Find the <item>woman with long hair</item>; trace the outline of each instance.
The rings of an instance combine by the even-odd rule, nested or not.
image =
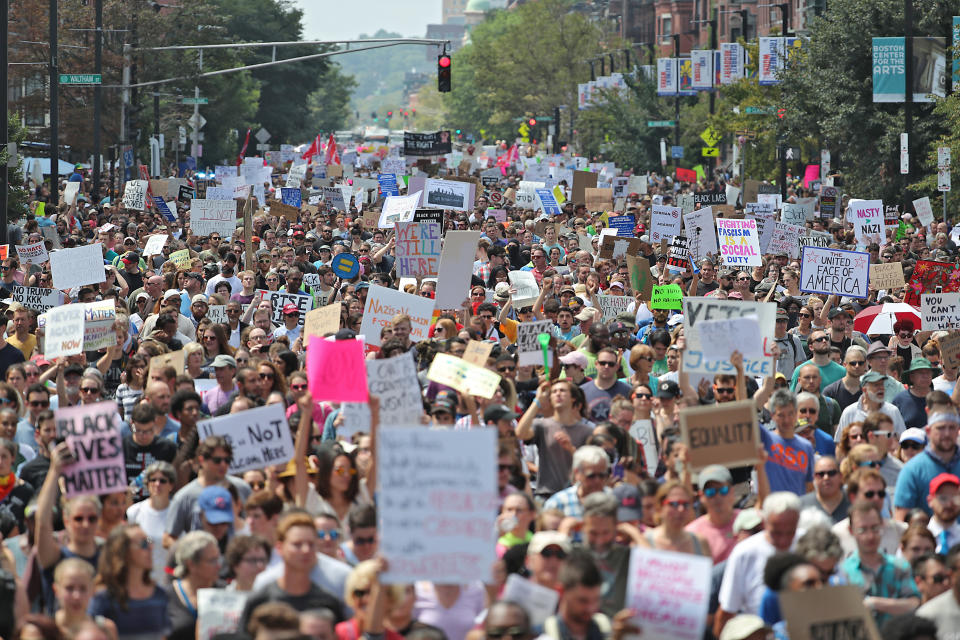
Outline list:
[[[100,557],[96,584],[99,589],[93,598],[88,611],[93,616],[101,615],[115,622],[119,639],[138,637],[164,637],[170,634],[170,624],[167,617],[168,595],[151,578],[153,542],[138,525],[127,524],[116,528],[109,535]]]
[[[448,318],[440,318],[434,326],[433,338],[437,340],[446,340],[457,336],[457,331],[456,324]]]
[[[261,360],[257,365],[258,376],[260,381],[260,395],[265,401],[273,392],[277,392],[285,397],[287,392],[287,383],[286,378],[282,371],[272,362],[268,360]]]
[[[24,401],[20,394],[14,386],[6,382],[0,382],[0,408],[7,407],[14,409],[17,413],[18,417],[22,418],[24,415]]]
[[[816,317],[816,313],[812,305],[809,303],[800,309],[798,316],[798,325],[788,330],[788,334],[796,335],[800,339],[805,351],[808,351],[808,342],[809,336],[814,329],[813,322]]]
[[[54,621],[65,638],[73,638],[84,625],[91,623],[95,624],[104,631],[111,640],[119,640],[115,622],[103,616],[94,617],[87,611],[95,590],[94,581],[96,571],[91,564],[78,558],[67,558],[59,563],[54,572],[53,590],[57,601],[58,607],[54,615]]]
[[[233,356],[234,350],[229,344],[229,337],[223,326],[223,325],[212,323],[198,333],[198,340],[203,346],[205,360],[204,366],[209,367],[216,356],[223,354]]]
[[[317,491],[322,501],[322,506],[334,512],[341,521],[345,523],[351,507],[357,504],[372,502],[362,481],[353,454],[349,454],[337,443],[325,443],[319,450],[317,458],[318,470]]]
[[[27,380],[25,367],[23,363],[17,363],[8,367],[5,377],[6,382],[16,388],[21,397],[24,398],[26,393]]]
[[[863,431],[863,422],[857,421],[849,424],[845,427],[842,432],[836,448],[836,457],[839,463],[849,454],[853,447],[862,444],[866,444],[867,440],[866,434]]]
[[[355,612],[353,617],[336,625],[335,632],[338,640],[351,640],[374,635],[381,636],[386,640],[402,640],[404,636],[390,625],[390,613],[396,606],[404,601],[408,587],[398,584],[382,585],[378,576],[386,567],[386,561],[381,559],[371,559],[359,563],[346,578],[344,589],[344,602]]]
[[[134,355],[128,359],[125,375],[125,381],[118,386],[116,393],[116,399],[121,408],[123,417],[128,417],[137,403],[143,395],[148,373],[148,359],[141,355]]]

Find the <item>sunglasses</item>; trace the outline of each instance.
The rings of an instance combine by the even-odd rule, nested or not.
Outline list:
[[[691,505],[690,501],[682,500],[675,500],[673,501],[666,501],[662,503],[664,505],[674,509],[686,509]]]
[[[516,371],[516,367],[514,366],[505,366],[503,367],[499,367],[497,368],[498,372],[503,373],[511,372]]]
[[[885,489],[880,490],[872,491],[865,491],[862,495],[867,499],[873,499],[875,496],[882,499],[886,497],[887,493]]]
[[[719,494],[719,495],[724,496],[728,495],[730,491],[730,486],[725,485],[719,488],[712,487],[704,489],[703,493],[706,498],[712,498]]]
[[[839,471],[836,469],[831,469],[831,470],[815,472],[814,473],[815,476],[821,478],[828,478],[833,477],[839,474]]]
[[[599,361],[599,360],[596,362],[597,366],[604,366],[613,367],[617,366],[617,362],[615,361]]]
[[[303,391],[307,390],[308,386],[307,384],[293,384],[295,385],[291,385],[291,389],[295,391]]]
[[[224,456],[225,457],[217,456],[212,456],[207,459],[216,464],[229,464],[232,458]]]
[[[81,387],[80,390],[83,393],[99,393],[100,389],[97,387]]]
[[[608,470],[603,472],[597,472],[584,475],[584,478],[591,480],[609,477],[610,473]]]
[[[900,449],[917,450],[921,450],[924,448],[924,444],[920,443],[910,440],[900,443]]]
[[[354,475],[356,474],[356,469],[351,467],[347,468],[342,467],[338,468],[335,468],[334,471],[337,475],[341,476]]]
[[[824,336],[822,336],[815,339],[812,339],[811,342],[823,342],[828,341],[828,337]]]
[[[882,464],[878,461],[863,461],[858,464],[858,467],[879,468]]]
[[[735,388],[719,387],[715,387],[715,392],[719,394],[734,394],[735,392]]]
[[[813,317],[812,314],[808,313],[801,313],[800,312],[799,317],[804,318],[811,318]]]
[[[369,537],[354,537],[353,540],[354,545],[369,545],[374,544],[376,539],[373,535]]]
[[[37,408],[50,406],[49,405],[49,401],[30,401],[29,404],[32,407],[37,407]]]
[[[530,634],[530,630],[526,627],[521,627],[500,628],[491,628],[486,630],[485,634],[487,638],[494,639],[499,639],[504,637],[517,638],[523,637]]]
[[[949,581],[951,576],[948,574],[939,573],[927,579],[928,581],[938,585]]]
[[[328,530],[318,529],[317,534],[318,538],[325,540],[337,541],[340,537],[340,531],[336,529],[332,529]]]
[[[819,410],[816,408],[811,408],[806,407],[798,409],[798,412],[802,414],[817,414]]]
[[[73,522],[80,523],[86,522],[91,523],[95,523],[99,520],[99,516],[93,515],[89,516],[76,516],[72,518]]]
[[[852,366],[861,366],[865,365],[865,361],[851,361],[846,364],[848,364]]]
[[[170,480],[165,477],[156,477],[148,479],[148,484],[158,483],[162,485],[169,484]]]
[[[566,552],[559,548],[549,547],[540,552],[541,557],[546,558],[553,558],[561,560],[565,559],[567,556]]]
[[[651,393],[637,393],[633,395],[634,399],[652,399],[652,396],[653,397]]]
[[[259,376],[262,379],[274,379],[275,375],[272,373],[260,373]]]
[[[370,593],[370,589],[354,589],[352,592],[353,597],[358,600],[367,597]]]
[[[849,436],[848,436],[850,440],[863,440],[865,439],[865,435],[861,433],[862,434],[849,434]]]

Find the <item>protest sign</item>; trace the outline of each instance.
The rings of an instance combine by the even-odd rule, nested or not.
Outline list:
[[[55,251],[49,255],[53,285],[56,289],[65,290],[89,284],[98,284],[106,280],[102,245],[100,243]]]
[[[424,196],[423,203],[428,206],[448,210],[467,211],[470,205],[471,195],[471,183],[450,180],[436,179],[426,179],[424,186]]]
[[[508,278],[511,285],[517,290],[512,296],[512,306],[518,310],[526,306],[532,305],[541,292],[532,271],[508,271]]]
[[[221,634],[233,634],[239,630],[241,617],[248,593],[241,591],[234,591],[218,588],[204,588],[197,590],[197,635],[196,640],[213,640],[214,636]]]
[[[667,265],[671,271],[684,271],[690,267],[690,255],[688,251],[687,238],[684,236],[675,236],[671,242],[669,254],[667,258]]]
[[[684,215],[684,228],[689,253],[692,258],[698,262],[708,257],[717,255],[719,250],[713,212],[710,207],[705,207]]]
[[[535,192],[539,206],[543,212],[548,215],[558,215],[562,213],[562,209],[553,193],[550,189],[536,189]]]
[[[27,265],[33,264],[38,265],[48,260],[48,253],[42,240],[35,243],[26,245],[17,245],[16,249],[20,264]]]
[[[177,201],[185,203],[192,200],[196,193],[194,188],[186,185],[180,185],[178,189]]]
[[[196,198],[191,201],[189,226],[196,236],[208,236],[215,233],[220,234],[221,238],[226,239],[232,236],[236,228],[237,206],[235,200],[217,200]]]
[[[673,284],[658,286],[653,286],[650,308],[653,309],[681,310],[683,294],[680,285]]]
[[[552,336],[552,321],[548,320],[524,322],[517,324],[517,353],[519,366],[543,366],[543,355],[538,339],[539,334],[544,333]],[[551,350],[547,352],[549,361],[552,366],[553,355]]]
[[[307,367],[309,387],[316,401],[347,402],[367,402],[369,398],[364,356],[364,343],[360,340],[312,340],[307,350]]]
[[[83,304],[84,312],[84,328],[83,351],[93,351],[116,345],[117,335],[113,325],[116,319],[116,307],[112,298]]]
[[[378,510],[381,553],[390,559],[389,570],[380,575],[384,584],[411,583],[421,579],[443,584],[462,584],[489,579],[495,556],[496,529],[495,522],[499,504],[496,481],[496,429],[455,430],[428,430],[421,427],[399,427],[383,430],[378,434],[377,473],[381,488],[378,495]]]
[[[829,219],[839,217],[840,197],[840,192],[836,187],[823,185],[820,189],[819,199],[820,219]]]
[[[868,292],[870,254],[836,249],[827,249],[805,246],[802,253],[800,291],[830,295],[849,296],[855,298],[867,298]]]
[[[960,270],[955,264],[937,262],[925,260],[918,260],[915,266],[905,291],[904,302],[914,306],[920,306],[920,294],[927,292],[937,292],[950,293],[960,291]]]
[[[934,216],[929,197],[924,197],[913,201],[914,208],[920,222],[924,227],[928,227],[934,220]]]
[[[305,322],[303,331],[305,347],[310,341],[309,336],[316,336],[321,337],[330,333],[335,333],[339,330],[340,326],[342,303],[336,302],[307,312],[305,316]]]
[[[701,348],[706,359],[729,359],[733,351],[739,351],[745,358],[758,359],[763,357],[763,345],[754,338],[760,333],[756,317],[750,316],[744,316],[704,321],[700,323],[699,328],[701,335]]]
[[[280,189],[281,193],[281,197],[280,199],[281,203],[298,209],[302,206],[302,191],[298,188],[289,188],[283,187]]]
[[[418,342],[427,338],[435,302],[431,299],[372,284],[368,291],[360,331],[365,337],[365,343],[376,347],[381,344],[380,339],[381,329],[389,323],[397,314],[406,314],[411,318],[412,324],[410,338],[411,342]]]
[[[381,195],[386,196],[399,196],[400,192],[398,187],[396,174],[390,173],[382,173],[377,176],[378,187]]]
[[[44,353],[47,358],[54,358],[80,354],[83,349],[84,323],[84,306],[80,304],[52,308],[47,313],[47,321],[44,326],[45,334],[45,342]]]
[[[653,283],[653,277],[649,267],[649,262],[644,258],[640,258],[627,254],[626,260],[631,287],[635,294],[641,294],[643,300],[650,300]]]
[[[666,238],[668,241],[674,237],[681,234],[682,220],[682,212],[681,208],[677,207],[658,205],[652,205],[650,237],[651,243],[655,244]]]
[[[941,330],[951,330],[960,328],[960,293],[922,293],[921,297],[921,329],[930,331]]]
[[[613,204],[612,189],[608,188],[586,188],[584,193],[586,209],[591,212],[601,212],[608,211],[613,209]]]
[[[176,206],[174,202],[166,203],[161,196],[154,196],[152,199],[154,206],[159,213],[168,221],[173,222],[177,222],[176,210]],[[173,209],[170,208],[172,204]]]
[[[829,233],[810,230],[807,230],[805,234],[799,237],[799,245],[801,248],[805,246],[810,246],[822,248],[828,248],[833,242],[833,236]]]
[[[430,133],[415,133],[404,130],[403,151],[403,156],[430,156],[447,154],[452,152],[452,139],[450,131],[446,130],[442,130]]]
[[[938,344],[944,368],[954,369],[960,366],[960,333],[952,332],[938,339]]]
[[[638,448],[642,449],[647,469],[656,469],[658,464],[658,451],[652,422],[648,419],[641,419],[634,422],[631,426],[629,432],[632,437],[637,441]]]
[[[807,220],[807,208],[803,206],[793,203],[783,203],[781,211],[781,221],[785,223],[803,226]]]
[[[284,324],[282,309],[285,304],[291,303],[297,306],[299,315],[298,324],[303,328],[306,318],[306,313],[313,308],[313,297],[309,295],[289,292],[273,291],[259,289],[256,290],[259,301],[268,300],[271,304],[272,314],[272,321],[274,325],[282,326]]]
[[[411,350],[401,355],[384,359],[366,360],[367,382],[370,393],[378,397],[380,401],[380,424],[388,427],[419,425],[423,410],[422,398],[417,375],[418,370]]]
[[[731,266],[762,266],[762,261],[759,244],[759,238],[756,221],[751,219],[718,219],[716,223],[720,252],[724,264]]]
[[[571,192],[571,200],[575,203],[583,203],[586,199],[586,189],[591,188],[595,188],[597,185],[598,174],[587,171],[573,171],[572,187]]]
[[[752,219],[756,222],[758,238],[758,243],[761,253],[767,253],[770,241],[776,224],[775,217],[775,213],[771,212],[767,213],[758,212],[758,213],[745,215],[745,219]]]
[[[58,439],[65,439],[76,461],[63,469],[63,481],[64,497],[71,498],[82,495],[100,495],[125,491],[127,487],[125,464],[116,403],[111,401],[56,409],[55,417]]]
[[[183,249],[171,253],[168,258],[179,268],[189,268],[191,264],[191,258],[189,249]]]
[[[168,366],[172,367],[178,374],[182,373],[185,369],[185,354],[183,350],[176,351],[151,357],[149,363],[149,368],[151,371],[164,369]]]
[[[121,204],[123,208],[140,211],[145,211],[147,190],[149,184],[147,180],[132,180],[126,182]]]
[[[694,204],[701,204],[703,208],[709,208],[713,205],[727,205],[726,192],[694,192]]]
[[[467,344],[464,352],[461,358],[465,361],[480,367],[485,367],[493,347],[493,343],[489,341],[470,340]]]
[[[760,333],[753,338],[763,345],[764,358],[758,359],[744,357],[744,369],[745,375],[757,377],[774,376],[772,355],[769,348],[774,342],[776,304],[772,303],[751,302],[738,300],[725,300],[703,297],[684,297],[683,302],[686,348],[683,361],[683,370],[689,373],[713,374],[735,372],[733,365],[729,363],[729,358],[720,361],[708,359],[703,353],[702,340],[698,327],[699,322],[716,319],[754,315],[758,318]]]
[[[825,586],[821,588],[801,591],[782,590],[778,595],[781,608],[791,640],[880,640],[881,638],[872,614],[864,604],[863,586],[850,584],[839,586]]]
[[[226,313],[226,305],[208,305],[208,310],[205,317],[218,324],[226,324],[228,321]]]
[[[448,231],[445,236],[438,269],[439,274],[436,289],[435,306],[439,309],[459,309],[461,304],[468,294],[477,245],[481,235],[481,231]]]
[[[632,297],[621,295],[603,295],[601,294],[596,297],[603,315],[603,321],[608,322],[615,319],[619,314],[627,312],[629,308],[635,301]]]
[[[690,452],[689,465],[692,470],[696,471],[712,464],[718,464],[729,467],[752,465],[759,461],[758,450],[761,445],[758,429],[757,413],[751,400],[712,405],[708,407],[694,407],[680,410],[680,427],[682,440]]]
[[[623,256],[630,255],[636,256],[640,253],[642,242],[639,238],[621,238],[615,235],[607,234],[602,235],[598,257],[604,259],[617,259]]]
[[[283,406],[278,404],[270,404],[262,407],[246,410],[239,414],[229,414],[198,422],[197,431],[201,441],[210,436],[223,436],[231,444],[233,452],[229,472],[233,474],[238,474],[250,469],[261,469],[288,462],[294,455],[294,447],[289,426],[286,419]]]
[[[432,222],[440,225],[442,230],[445,219],[445,216],[450,215],[444,209],[418,208],[414,212],[412,222]]]
[[[439,353],[434,358],[428,371],[427,379],[448,386],[458,391],[486,398],[491,398],[498,387],[501,376],[487,369],[472,364],[461,359],[445,353]]]
[[[700,640],[704,635],[710,598],[712,560],[708,557],[649,548],[633,547],[630,552],[630,556],[625,606],[637,612],[631,622],[641,629],[643,640]]]
[[[382,206],[380,216],[378,223],[378,228],[389,228],[393,227],[394,223],[400,221],[409,221],[413,219],[414,212],[419,205],[422,193],[422,191],[415,191],[417,192],[403,196],[390,196],[386,197]]]
[[[329,207],[335,208],[341,212],[347,208],[343,191],[337,186],[333,187],[323,187],[323,200],[327,205]]]
[[[634,231],[636,224],[635,216],[631,215],[622,215],[620,216],[610,216],[608,219],[609,228],[616,230],[618,237],[625,238],[629,238],[634,236]]]
[[[395,226],[396,232],[396,255],[395,266],[399,277],[421,277],[437,276],[441,252],[441,225],[435,222],[397,222]]]
[[[54,307],[60,306],[64,304],[64,294],[54,289],[50,289],[34,287],[25,287],[18,285],[13,285],[11,292],[13,300],[20,303],[27,308],[36,311],[41,314]]]
[[[869,283],[874,286],[877,290],[890,290],[902,288],[905,284],[903,269],[901,262],[894,262],[890,263],[881,263],[870,265]]]
[[[559,595],[555,589],[542,586],[514,573],[508,575],[502,595],[501,600],[519,603],[527,612],[530,618],[530,622],[533,627],[541,627],[546,619],[553,615],[556,611]]]
[[[67,182],[63,191],[63,199],[66,204],[72,205],[76,203],[76,199],[79,192],[80,182]]]
[[[164,247],[169,237],[166,233],[150,235],[144,247],[143,254],[145,256],[152,256],[161,255]]]
[[[773,222],[774,227],[768,245],[766,249],[766,253],[775,254],[784,253],[793,258],[799,257],[800,253],[800,243],[799,238],[804,234],[804,228],[802,227],[781,222]]]
[[[300,213],[300,210],[292,206],[279,202],[275,201],[270,204],[269,211],[270,215],[281,217],[292,222],[298,221]]]
[[[866,246],[874,242],[882,245],[885,241],[884,226],[884,209],[882,200],[869,200],[851,199],[848,205],[847,220],[854,224],[855,236],[859,245]]]
[[[337,437],[349,440],[355,434],[359,432],[370,433],[371,427],[371,413],[369,403],[351,402],[343,402],[341,405],[341,411],[342,421],[337,428]]]

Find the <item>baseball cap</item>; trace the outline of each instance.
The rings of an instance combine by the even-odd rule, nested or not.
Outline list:
[[[788,320],[788,313],[783,309],[778,309],[776,313],[776,319],[777,321],[782,320]]]
[[[175,289],[169,289],[165,291],[165,292],[161,300],[165,300],[171,297],[180,297],[179,291]]]
[[[586,369],[589,364],[587,357],[581,351],[573,351],[559,358],[563,365],[572,365],[581,367],[582,369]]]
[[[489,406],[484,410],[483,417],[485,423],[496,422],[503,419],[509,420],[513,420],[517,418],[517,414],[506,406],[501,404],[494,404]]]
[[[198,506],[202,512],[207,522],[214,525],[234,522],[234,514],[232,506],[232,500],[228,490],[220,486],[208,486],[202,490],[197,500]]]
[[[618,281],[614,280],[616,281],[612,281],[609,285],[609,288],[619,287],[622,290],[624,290],[624,286],[622,282]]]
[[[208,303],[208,300],[205,294],[197,294],[192,297],[191,301],[191,305],[198,302]]]
[[[136,251],[132,251],[125,253],[121,260],[126,264],[136,264],[139,260],[139,255]]]
[[[592,307],[585,307],[574,317],[581,322],[585,321],[594,320],[597,315],[595,311]]]
[[[610,334],[619,333],[630,333],[630,327],[626,323],[618,321],[612,321],[607,326]]]
[[[876,371],[869,371],[860,377],[860,385],[862,388],[865,384],[875,382],[879,382],[884,380],[884,376]]]
[[[934,495],[944,484],[951,484],[960,487],[960,478],[953,474],[945,473],[941,473],[933,478],[930,482],[929,489],[929,494]]]
[[[559,546],[564,552],[569,553],[572,549],[569,538],[563,534],[556,531],[542,531],[534,534],[529,543],[528,548],[528,554],[539,554],[545,549],[550,546]]]
[[[905,430],[900,436],[899,441],[901,444],[907,441],[911,441],[926,445],[927,440],[925,432],[919,428],[913,427]]]
[[[282,315],[289,315],[298,314],[299,310],[297,306],[292,303],[285,303],[282,308]]]
[[[149,300],[151,296],[147,293],[145,292],[141,292],[136,296],[135,301],[139,302],[141,299],[145,300]]]
[[[763,520],[756,508],[742,509],[735,519],[733,526],[733,533],[736,534],[745,531],[749,531],[761,525]]]
[[[220,354],[215,357],[212,364],[212,368],[219,368],[229,366],[234,368],[238,367],[236,361],[232,356],[225,354]]]
[[[445,412],[455,416],[458,402],[457,395],[453,392],[445,389],[438,392],[431,407],[430,412],[431,416],[437,413]]]
[[[657,398],[663,398],[674,399],[680,396],[681,392],[678,384],[670,380],[664,380],[659,383],[657,391]]]
[[[728,621],[724,627],[719,637],[719,640],[745,640],[757,632],[767,628],[767,626],[763,619],[756,615],[752,614],[739,614]]]
[[[705,487],[708,482],[715,482],[723,484],[732,485],[733,481],[730,471],[725,467],[718,464],[714,464],[706,467],[698,473],[698,483],[701,490]]]
[[[628,483],[622,483],[613,488],[613,494],[617,498],[618,502],[617,518],[618,522],[627,522],[641,519],[642,515],[642,498],[637,487]]]

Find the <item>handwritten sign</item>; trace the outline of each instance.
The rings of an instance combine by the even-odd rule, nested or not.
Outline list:
[[[67,182],[63,191],[63,199],[65,203],[71,205],[75,204],[79,192],[80,182]]]
[[[929,226],[934,221],[934,215],[929,197],[924,197],[913,201],[914,208],[920,223],[925,227]]]
[[[12,299],[27,308],[42,314],[54,307],[60,306],[64,304],[64,295],[62,292],[52,289],[33,287],[25,287],[15,284],[12,288]]]
[[[890,290],[902,288],[905,284],[905,279],[901,262],[894,262],[892,263],[886,263],[872,264],[870,268],[870,284],[874,286],[877,290]]]
[[[682,209],[678,207],[659,205],[653,205],[651,216],[651,228],[650,239],[653,244],[657,244],[663,239],[671,240],[674,237],[681,234],[681,229],[683,221],[682,216]]]
[[[144,248],[143,255],[146,256],[151,256],[160,255],[169,237],[168,234],[163,233],[161,234],[154,234],[149,237]]]
[[[38,265],[48,261],[48,253],[43,241],[39,241],[35,243],[26,245],[17,245],[16,250],[20,263],[24,265],[34,264]],[[69,183],[73,185],[78,183]]]
[[[372,284],[368,290],[360,331],[364,335],[366,344],[376,346],[381,344],[380,334],[383,327],[390,323],[394,316],[401,314],[409,315],[412,322],[410,341],[417,342],[427,339],[435,302],[431,299]]]
[[[638,612],[631,622],[642,629],[643,640],[700,640],[704,633],[709,605],[712,562],[709,557],[645,548],[635,547],[631,549],[625,606]]]
[[[781,222],[775,222],[773,230],[766,251],[767,253],[774,254],[784,253],[793,258],[799,257],[800,251],[800,243],[799,239],[804,233],[804,228],[799,226]]]
[[[812,215],[808,218],[808,208],[798,204],[785,202],[782,206],[781,215],[781,221],[785,223],[803,226],[807,220],[812,219]],[[812,214],[812,210],[809,211]]]
[[[762,261],[759,244],[759,237],[756,220],[748,219],[718,219],[716,223],[720,251],[724,264],[731,266],[762,266]]]
[[[461,357],[465,361],[480,367],[485,367],[493,347],[493,343],[489,341],[470,340],[467,345],[465,351]]]
[[[342,303],[336,302],[307,312],[305,316],[305,323],[303,332],[305,345],[309,344],[311,336],[323,337],[324,335],[337,332],[340,327],[342,308]]]
[[[302,328],[305,324],[307,312],[311,310],[314,302],[313,297],[309,295],[290,292],[270,291],[259,289],[256,292],[260,300],[268,300],[271,304],[272,314],[272,322],[276,325],[283,325],[283,315],[282,310],[283,306],[289,303],[295,305],[298,310],[298,323]]]
[[[954,369],[960,367],[960,333],[952,332],[949,334],[938,339],[938,343],[944,368]]]
[[[690,265],[690,254],[688,250],[687,239],[685,236],[675,236],[672,241],[667,259],[667,265],[671,271],[685,271]]]
[[[720,361],[708,359],[704,354],[702,346],[702,339],[698,326],[699,322],[718,319],[753,315],[757,317],[760,331],[756,338],[764,347],[762,359],[743,358],[745,375],[757,377],[773,376],[773,359],[768,347],[774,343],[776,305],[772,303],[751,302],[738,300],[725,300],[703,297],[684,297],[683,302],[686,348],[682,366],[685,372],[709,374],[736,372],[728,359]]]
[[[499,502],[496,483],[496,431],[491,429],[454,431],[399,427],[381,431],[378,438],[377,465],[381,487],[378,497],[380,544],[383,555],[390,558],[389,570],[380,577],[385,584],[392,584],[428,580],[443,584],[463,584],[479,580],[488,580],[495,557],[495,521]]]
[[[366,360],[367,380],[370,392],[380,399],[381,424],[391,427],[398,425],[418,425],[423,414],[423,407],[417,375],[418,371],[412,352],[408,351],[401,355],[385,359]]]
[[[638,447],[642,449],[647,468],[649,470],[656,470],[658,463],[658,451],[652,423],[650,419],[642,419],[634,422],[631,426],[629,431],[631,436],[637,441]]]
[[[872,615],[864,605],[863,587],[855,585],[826,586],[826,587],[804,591],[792,591],[784,590],[779,593],[780,604],[791,640],[834,640],[847,639],[880,640],[881,636]]]
[[[680,285],[673,284],[659,286],[654,284],[652,291],[651,302],[650,308],[653,310],[657,309],[678,310],[682,310],[682,304],[683,294]]]
[[[542,366],[543,362],[542,350],[538,340],[539,333],[552,334],[551,330],[553,323],[549,320],[525,322],[518,324],[517,333],[517,353],[519,366]],[[552,365],[552,350],[547,355]]]
[[[65,467],[63,473],[64,496],[70,498],[82,495],[99,495],[125,491],[127,484],[125,465],[116,404],[112,401],[63,408],[55,411],[55,419],[58,437],[65,439],[75,459],[74,463]]]
[[[189,249],[183,249],[171,253],[168,258],[176,265],[178,269],[188,269],[191,264],[191,258]]]
[[[65,290],[89,284],[97,284],[106,281],[102,244],[95,244],[55,251],[49,255],[53,283],[55,288]]]
[[[710,255],[717,255],[719,249],[713,211],[710,207],[705,207],[684,215],[684,228],[690,255],[697,261],[702,260]]]
[[[51,358],[62,357],[81,353],[83,349],[84,319],[84,309],[83,305],[78,304],[52,308],[48,313],[48,320],[45,327],[45,343],[44,352],[46,357]]]
[[[623,295],[603,295],[601,294],[596,297],[603,316],[603,322],[608,322],[613,320],[619,315],[628,311],[629,307],[635,302],[633,298]]]
[[[480,367],[448,354],[440,353],[435,356],[427,373],[427,379],[448,386],[460,392],[490,399],[496,391],[500,382],[501,376],[487,369]]]
[[[126,182],[124,192],[122,199],[122,207],[132,210],[145,211],[147,190],[149,184],[147,180],[132,180]]]
[[[258,408],[246,410],[239,414],[230,414],[198,422],[197,430],[201,440],[213,435],[225,437],[232,446],[233,457],[230,463],[230,473],[241,473],[250,469],[259,469],[288,462],[295,454],[290,430],[282,404],[271,404]]]
[[[281,196],[280,200],[282,204],[299,209],[302,204],[302,191],[298,188],[289,188],[283,187],[279,190],[281,191]]]
[[[807,230],[807,232],[799,237],[800,247],[809,246],[823,248],[827,248],[833,242],[833,238],[831,234],[826,232],[820,232],[811,230]]]
[[[553,615],[556,611],[559,595],[556,590],[542,586],[514,573],[508,576],[501,598],[502,600],[520,603],[529,614],[531,626],[540,627],[546,619]]]
[[[923,293],[921,297],[921,329],[926,330],[950,330],[960,328],[960,293]]]
[[[230,591],[218,588],[204,588],[197,590],[197,640],[211,640],[219,634],[233,634],[239,630],[242,612],[249,594],[241,591]]]
[[[760,443],[756,410],[752,401],[747,400],[702,407],[685,408],[680,411],[681,438],[690,450],[690,467],[696,471],[712,464],[719,464],[730,467],[752,465],[759,461],[758,450]]]
[[[859,245],[865,246],[873,242],[880,244],[884,242],[884,208],[882,200],[867,200],[851,199],[848,205],[848,212],[847,219],[854,223],[855,236]]]
[[[611,188],[584,188],[585,205],[588,211],[595,212],[603,212],[613,209],[613,197]]]
[[[806,245],[802,251],[800,289],[807,292],[864,298],[868,297],[868,289],[870,258],[869,253],[865,253],[834,249],[823,249]]]
[[[236,229],[237,205],[234,200],[219,200],[194,198],[191,202],[190,213],[190,227],[196,236],[207,236],[218,232],[223,239],[230,238]]]
[[[701,335],[701,345],[705,359],[729,359],[733,351],[739,351],[746,357],[753,359],[763,358],[763,345],[755,339],[759,332],[759,328],[756,317],[744,316],[704,321],[700,323],[699,328]]]
[[[396,230],[396,258],[395,265],[399,277],[436,277],[438,273],[441,251],[441,225],[435,222],[397,222],[395,226]]]
[[[333,402],[368,402],[368,390],[364,360],[364,343],[359,340],[312,340],[307,349],[307,367],[310,390],[316,400],[320,401],[327,400]]]

